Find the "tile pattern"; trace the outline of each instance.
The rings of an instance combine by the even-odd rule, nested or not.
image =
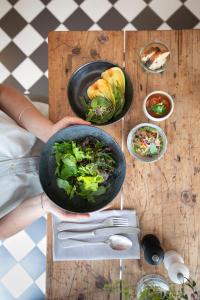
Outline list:
[[[2,242],[0,248],[0,300],[11,300],[15,299],[22,300],[45,300],[45,277],[46,261],[45,257],[46,253],[46,219],[42,217],[24,230],[10,238]]]
[[[48,65],[47,58],[48,44],[48,31],[55,30],[136,30],[160,29],[159,30],[200,28],[200,0],[194,0],[101,0],[34,0],[30,1],[24,0],[0,0],[0,83],[4,83],[15,87],[23,93],[29,94],[32,99],[47,102],[48,94]],[[24,300],[44,300],[45,289],[46,218],[41,218],[23,231],[6,241],[0,243],[0,299],[5,300],[19,299]],[[16,279],[20,277],[20,282]]]
[[[150,6],[147,6],[141,13],[137,15],[137,16],[132,22],[133,25],[139,30],[144,30],[149,26],[154,30],[158,28],[163,22],[163,20],[152,10]]]

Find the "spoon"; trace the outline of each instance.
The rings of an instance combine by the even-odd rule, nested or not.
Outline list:
[[[100,242],[83,241],[79,240],[69,239],[61,242],[61,246],[64,248],[68,248],[85,245],[97,245],[106,244],[112,248],[114,250],[120,250],[120,251],[124,250],[128,250],[132,245],[132,241],[128,238],[122,235],[111,235],[107,240]]]

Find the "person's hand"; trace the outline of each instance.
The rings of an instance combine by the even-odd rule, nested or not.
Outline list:
[[[62,129],[66,128],[72,125],[91,125],[91,123],[84,120],[80,118],[75,117],[71,117],[67,116],[68,117],[65,117],[59,121],[57,123],[53,124],[51,129],[49,138],[53,135],[58,131]]]
[[[44,211],[48,213],[51,213],[60,219],[67,221],[69,220],[80,219],[84,219],[89,217],[91,215],[87,214],[71,213],[70,213],[59,207],[51,201],[45,193],[42,193],[41,196],[41,204]]]

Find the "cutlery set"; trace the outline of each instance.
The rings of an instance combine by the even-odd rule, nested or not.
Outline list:
[[[110,227],[119,226],[117,227],[124,226],[128,226],[128,220],[127,218],[115,217],[109,217],[109,218],[99,223],[94,223],[96,222],[90,223],[77,223],[63,222],[59,223],[58,227],[56,228],[60,231],[65,230],[69,230],[70,228],[75,229],[82,230],[80,229],[89,228],[87,227],[92,228]]]
[[[128,250],[132,246],[132,242],[129,238],[123,235],[130,235],[137,234],[140,232],[139,228],[134,227],[129,225],[128,218],[122,217],[124,218],[118,217],[109,217],[109,218],[97,223],[93,222],[89,223],[76,223],[62,222],[57,225],[58,234],[58,238],[61,243],[61,247],[68,248],[86,245],[94,245],[108,244],[112,249],[117,250]],[[107,237],[100,241],[86,241],[89,239],[97,237],[102,237],[103,236]],[[86,240],[81,240],[82,238]]]
[[[128,238],[122,235],[116,234],[118,235],[113,235],[108,238],[104,240],[99,242],[94,241],[86,242],[88,241],[72,240],[69,239],[62,242],[62,247],[64,248],[68,248],[76,246],[89,245],[99,245],[106,244],[112,248],[114,250],[128,250],[132,245],[132,241]]]

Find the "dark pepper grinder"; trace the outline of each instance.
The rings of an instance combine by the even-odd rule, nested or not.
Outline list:
[[[151,234],[148,234],[144,236],[141,242],[141,245],[143,249],[144,253],[144,257],[147,262],[152,265],[158,265],[163,261],[164,257],[164,252],[162,248],[159,240],[156,236]]]

